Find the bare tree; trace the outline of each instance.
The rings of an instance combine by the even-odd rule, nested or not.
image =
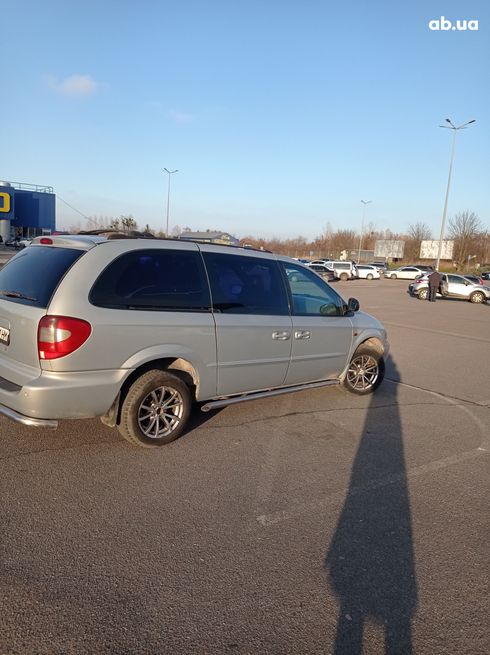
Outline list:
[[[478,247],[483,235],[483,226],[478,216],[474,211],[466,210],[452,217],[449,221],[449,228],[448,232],[451,238],[455,240],[453,257],[458,263],[460,267],[465,267],[469,257],[476,255],[472,250],[476,250]]]
[[[405,238],[404,257],[411,261],[419,259],[420,255],[421,242],[424,240],[430,240],[432,237],[432,233],[430,228],[425,222],[416,222],[418,223],[408,225],[408,232],[406,240]]]
[[[432,232],[430,228],[426,223],[422,222],[417,222],[417,223],[409,225],[408,230],[408,237],[414,241],[431,240],[432,238]]]

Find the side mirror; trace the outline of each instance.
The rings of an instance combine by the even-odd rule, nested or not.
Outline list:
[[[360,307],[360,304],[358,300],[354,298],[349,298],[347,307],[347,311],[350,312],[355,312],[359,311]]]

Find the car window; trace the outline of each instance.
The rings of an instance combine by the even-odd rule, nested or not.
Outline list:
[[[346,263],[335,263],[335,267],[339,269],[343,269],[347,270],[350,269],[351,265]]]
[[[14,257],[0,272],[0,298],[15,302],[43,308],[48,306],[51,297],[62,278],[68,270],[80,256],[84,254],[83,250],[56,247],[30,246]]]
[[[344,304],[342,298],[318,276],[308,270],[289,264],[283,264],[289,284],[292,298],[293,312],[295,315],[306,316],[318,316],[322,315],[339,316],[344,314],[343,308]]]
[[[100,275],[93,286],[89,298],[93,305],[117,309],[175,311],[210,311],[210,294],[200,253],[177,250],[150,249],[132,251],[124,254],[112,262]]]
[[[211,286],[212,302],[214,311],[236,314],[289,315],[289,307],[286,290],[279,266],[277,261],[257,257],[233,255],[207,252],[203,254]]]
[[[464,278],[461,277],[457,275],[453,275],[449,274],[448,276],[448,280],[450,283],[463,284],[464,284]]]

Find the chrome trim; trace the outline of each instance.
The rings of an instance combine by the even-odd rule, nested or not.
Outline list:
[[[263,392],[258,392],[231,397],[209,402],[201,407],[201,411],[206,412],[229,405],[253,400],[263,398],[281,395],[304,390],[341,384],[339,379],[334,380],[327,380],[289,387],[281,388]]]
[[[58,421],[51,419],[40,419],[36,418],[28,417],[2,405],[0,405],[0,414],[1,414],[14,421],[28,427],[39,427],[44,428],[57,429],[58,425]]]

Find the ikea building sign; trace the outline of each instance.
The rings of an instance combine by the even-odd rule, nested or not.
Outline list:
[[[14,215],[14,196],[12,192],[8,187],[0,186],[0,220],[9,220],[13,219]]]

